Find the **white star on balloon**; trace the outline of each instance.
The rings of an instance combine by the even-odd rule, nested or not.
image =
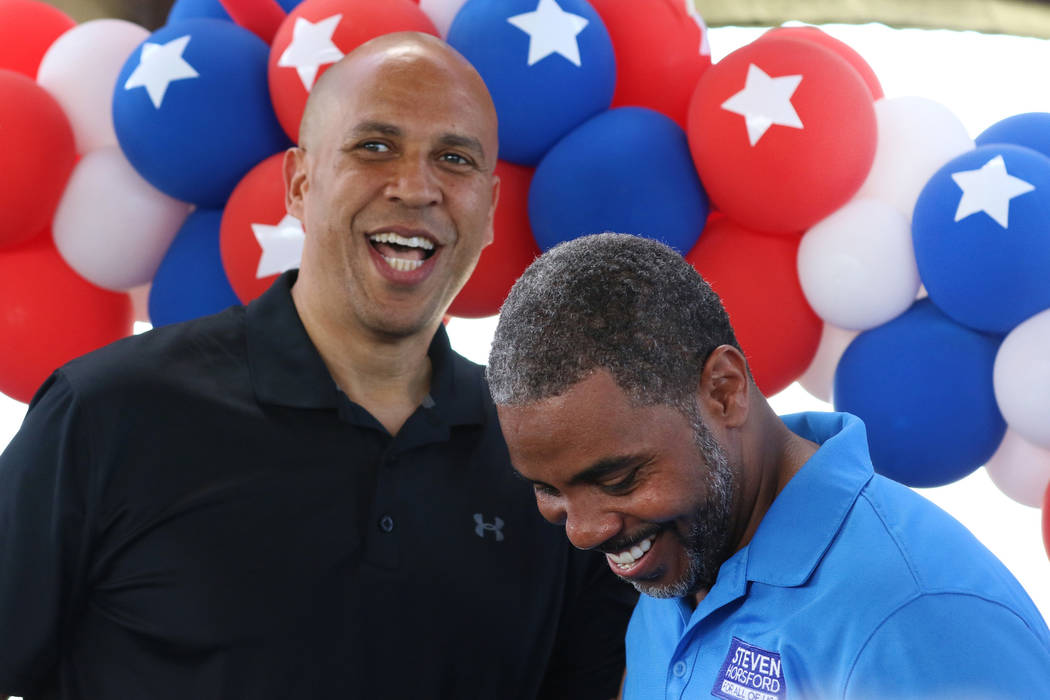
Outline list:
[[[144,42],[140,54],[140,61],[125,83],[124,89],[129,90],[138,87],[145,87],[155,109],[160,108],[169,85],[173,81],[200,77],[199,74],[182,56],[191,38],[189,34],[162,44]]]
[[[711,51],[708,36],[708,29],[706,23],[697,10],[693,0],[684,0],[685,10],[697,25],[701,32],[701,41],[699,49],[700,56],[711,56]]]
[[[957,222],[975,213],[983,211],[1004,228],[1008,228],[1009,203],[1015,197],[1032,191],[1036,188],[1031,184],[1007,173],[1004,158],[998,154],[979,169],[952,173],[951,177],[963,192],[958,205],[954,220]]]
[[[305,89],[309,92],[314,84],[321,65],[337,62],[345,55],[335,44],[332,39],[335,30],[342,18],[340,13],[314,23],[301,17],[297,17],[293,29],[293,39],[279,58],[277,65],[281,67],[295,67]]]
[[[562,10],[555,0],[540,0],[535,11],[512,16],[507,19],[508,23],[527,33],[530,38],[527,65],[531,66],[546,57],[557,52],[578,67],[582,65],[577,37],[589,23],[589,19]]]
[[[255,276],[260,279],[274,274],[278,274],[300,265],[305,236],[301,223],[296,217],[285,215],[277,225],[251,224],[252,232],[263,250]]]
[[[803,75],[791,75],[772,78],[755,64],[750,64],[744,89],[731,97],[720,106],[724,109],[744,116],[750,143],[753,148],[772,125],[778,125],[801,129],[805,127],[791,102],[791,98],[802,80]]]

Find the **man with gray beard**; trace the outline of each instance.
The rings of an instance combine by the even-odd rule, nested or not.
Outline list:
[[[502,310],[486,373],[515,469],[532,484],[541,515],[561,526],[575,547],[602,551],[612,571],[643,592],[628,629],[625,698],[790,698],[981,698],[1050,697],[1050,631],[1017,581],[963,526],[913,491],[872,472],[863,423],[849,414],[809,413],[778,417],[757,389],[719,297],[682,257],[661,243],[628,235],[600,234],[561,244],[540,257],[515,284]]]

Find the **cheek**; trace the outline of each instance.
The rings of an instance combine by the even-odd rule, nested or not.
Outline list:
[[[640,519],[653,522],[671,522],[687,517],[691,517],[695,510],[698,494],[680,486],[676,488],[648,488],[641,492],[637,492],[631,500],[631,509]]]
[[[455,208],[455,215],[459,222],[461,227],[469,228],[469,232],[478,236],[478,245],[482,246],[491,241],[491,232],[484,232],[489,226],[492,210],[491,190],[472,186],[455,189],[453,195],[456,203]],[[488,240],[480,240],[484,236],[489,236]]]

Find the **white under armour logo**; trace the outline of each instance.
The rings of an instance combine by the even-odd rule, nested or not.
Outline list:
[[[478,537],[484,538],[486,531],[494,532],[496,541],[503,541],[504,537],[502,530],[504,522],[500,517],[494,517],[494,523],[486,523],[481,513],[475,513],[473,516],[476,525],[474,530]]]

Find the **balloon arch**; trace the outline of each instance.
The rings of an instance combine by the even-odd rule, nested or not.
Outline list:
[[[1050,538],[1050,226],[1050,113],[1027,113],[1004,119],[973,139],[950,110],[924,97],[884,98],[878,77],[855,50],[813,27],[779,27],[712,64],[704,22],[686,0],[596,0],[179,0],[155,33],[120,19],[79,23],[39,0],[0,0],[0,212],[0,391],[26,402],[53,367],[132,331],[132,294],[148,289],[148,319],[156,326],[206,314],[258,296],[282,270],[298,265],[303,235],[299,222],[284,213],[279,154],[291,144],[310,89],[320,72],[365,40],[392,31],[415,30],[443,36],[476,66],[489,87],[499,112],[502,191],[495,238],[449,313],[470,318],[495,314],[513,281],[538,252],[581,233],[614,230],[653,236],[680,251],[722,295],[761,390],[772,395],[798,379],[809,392],[865,419],[876,469],[910,486],[945,485],[985,464],[995,483],[1015,501],[1044,508],[1044,539]]]

